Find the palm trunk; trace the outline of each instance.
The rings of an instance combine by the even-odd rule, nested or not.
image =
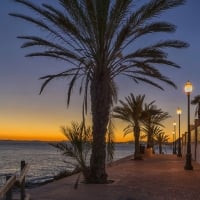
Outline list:
[[[162,154],[162,144],[159,144],[159,154]]]
[[[152,150],[154,146],[153,133],[151,130],[148,132],[147,139],[147,148],[152,148]]]
[[[154,145],[154,140],[152,135],[151,139],[150,146],[152,149],[153,154],[155,154]]]
[[[88,182],[93,183],[106,183],[107,181],[107,176],[105,168],[106,156],[106,135],[107,127],[109,120],[111,101],[110,84],[105,80],[107,80],[104,74],[99,78],[94,79],[91,83],[91,108],[92,112],[93,132],[93,141],[92,152],[90,162],[90,169]]]
[[[140,129],[138,125],[135,125],[134,127],[134,131],[135,143],[135,147],[134,160],[141,160],[142,158],[140,152],[140,144],[139,140],[140,136]]]
[[[147,148],[151,148],[152,147],[151,144],[151,132],[149,131],[147,135]]]

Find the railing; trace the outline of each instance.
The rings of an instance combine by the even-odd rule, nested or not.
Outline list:
[[[3,198],[6,200],[12,200],[13,198],[13,188],[15,187],[19,187],[20,189],[20,200],[30,200],[30,195],[25,193],[25,177],[28,171],[29,167],[29,165],[24,162],[26,161],[21,161],[21,168],[20,175],[18,176],[15,174],[11,176],[6,176],[6,182],[0,189],[0,199]]]

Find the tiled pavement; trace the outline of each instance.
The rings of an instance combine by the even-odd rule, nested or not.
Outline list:
[[[116,162],[107,168],[109,179],[114,180],[113,184],[86,184],[80,183],[77,190],[73,188],[77,175],[65,178],[28,191],[31,195],[31,200],[200,200],[200,164],[193,162],[194,171],[184,170],[185,161],[184,158],[177,158],[176,155],[155,155],[149,158],[146,158],[142,161],[135,161],[128,157]]]

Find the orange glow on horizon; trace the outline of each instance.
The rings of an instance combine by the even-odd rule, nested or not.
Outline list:
[[[40,135],[32,134],[29,135],[25,134],[1,134],[0,139],[1,140],[16,140],[21,141],[19,140],[28,141],[35,141],[33,140],[40,141],[62,141],[67,139],[62,134],[62,133],[58,134],[54,134],[56,135],[50,134],[38,134]]]
[[[36,140],[41,141],[61,141],[66,140],[66,137],[64,136],[59,128],[52,127],[47,130],[46,128],[45,130],[41,128],[40,130],[34,129],[32,129],[27,135],[27,129],[23,127],[24,128],[18,129],[14,129],[16,130],[10,129],[12,128],[6,130],[5,127],[3,130],[1,127],[0,132],[0,140],[23,140],[32,141]],[[124,135],[122,131],[117,130],[115,131],[114,140],[116,142],[127,142],[132,141],[134,140],[132,132],[124,137]],[[169,138],[169,142],[172,142],[173,138],[173,136],[172,134],[168,134],[170,139]],[[44,130],[45,131],[40,131],[43,130]]]
[[[41,120],[37,121],[37,118],[34,117],[33,119],[25,118],[21,119],[18,120],[24,123],[21,123],[21,124],[14,120],[14,118],[8,122],[1,120],[2,123],[0,129],[0,140],[24,140],[31,141],[35,140],[42,141],[61,141],[66,140],[66,137],[65,137],[60,129],[61,125],[59,124],[64,124],[64,122],[59,122],[62,120],[58,119],[55,119],[51,121]],[[126,125],[126,124],[119,122],[113,123],[117,125],[114,129],[115,136],[114,134],[114,141],[117,142],[127,142],[132,141],[134,140],[132,132],[124,137],[124,135],[123,130]],[[169,142],[172,142],[173,139],[172,130],[173,127],[171,121],[169,121],[164,126],[169,128],[164,129],[166,135],[169,135]],[[179,133],[177,129],[176,133]],[[176,139],[177,137],[178,139],[178,134],[177,135]]]
[[[18,127],[14,126],[14,128],[11,127],[7,129],[2,127],[1,126],[0,133],[0,140],[16,140],[35,141],[33,140],[40,141],[61,141],[66,140],[66,138],[60,129],[61,128],[49,127],[48,126],[48,130],[43,127],[36,128],[32,128],[30,131],[30,128],[24,127]],[[133,141],[133,134],[129,134],[124,137],[123,132],[115,130],[114,141],[117,142],[124,142]]]
[[[58,132],[54,134],[50,133],[46,134],[35,134],[33,133],[28,135],[23,133],[11,134],[0,134],[0,140],[16,140],[21,141],[19,140],[26,141],[35,141],[33,140],[40,141],[60,141],[67,140],[65,136],[60,132],[58,130]],[[116,134],[115,135],[114,141],[117,142],[126,142],[133,141],[133,136],[132,138],[131,134],[124,137],[123,134],[118,134],[120,133]]]

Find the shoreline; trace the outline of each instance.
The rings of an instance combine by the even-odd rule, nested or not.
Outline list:
[[[78,174],[83,172],[80,171],[76,171],[76,170],[71,172],[65,171],[67,173],[66,175],[62,175],[63,172],[62,171],[57,175],[56,175],[49,180],[39,183],[26,183],[25,186],[27,189],[31,189],[35,188],[51,183],[55,182],[59,180],[67,178],[74,175],[78,175]],[[109,168],[113,166],[114,165],[115,165],[119,164],[128,159],[131,159],[133,157],[133,153],[132,155],[129,155],[125,157],[118,159],[106,164],[106,168]]]

